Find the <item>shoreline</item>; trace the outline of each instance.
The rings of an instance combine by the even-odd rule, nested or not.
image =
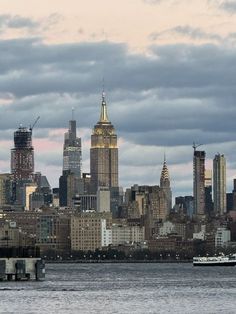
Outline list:
[[[52,264],[56,263],[61,264],[92,264],[103,263],[112,264],[117,263],[115,264],[122,263],[122,264],[129,263],[127,264],[136,263],[167,263],[171,264],[175,263],[192,263],[192,260],[45,260],[45,263],[48,264]]]

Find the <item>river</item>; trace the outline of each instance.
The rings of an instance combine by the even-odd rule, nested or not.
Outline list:
[[[46,264],[46,280],[39,282],[32,281],[28,282],[0,282],[0,313],[29,314],[39,313],[60,314],[80,313],[84,314],[105,313],[135,313],[139,314],[150,313],[201,313],[213,314],[217,313],[232,314],[236,313],[236,267],[194,267],[190,264],[147,263],[111,264]]]

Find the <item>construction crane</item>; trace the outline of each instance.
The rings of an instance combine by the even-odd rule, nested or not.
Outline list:
[[[32,132],[33,129],[40,118],[40,117],[39,115],[31,127],[31,124],[29,130]]]
[[[198,147],[204,145],[202,144],[196,144],[194,141],[192,146],[194,150],[194,153]]]

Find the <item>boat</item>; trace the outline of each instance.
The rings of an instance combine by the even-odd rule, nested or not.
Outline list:
[[[215,256],[209,257],[211,256],[201,257],[193,257],[193,266],[235,266],[236,264],[236,254],[228,255],[223,255],[223,254],[219,256]]]

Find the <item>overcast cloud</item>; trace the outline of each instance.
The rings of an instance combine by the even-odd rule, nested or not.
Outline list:
[[[36,145],[43,146],[48,139],[56,143],[53,151],[47,149],[36,155],[42,164],[60,167],[62,156],[63,133],[49,137],[50,128],[65,129],[70,118],[71,108],[75,107],[78,126],[87,130],[85,149],[89,150],[89,133],[99,116],[103,68],[105,68],[105,77],[109,115],[116,128],[119,135],[124,141],[120,149],[121,168],[131,166],[146,169],[157,167],[155,177],[158,178],[164,151],[167,150],[170,165],[191,161],[191,145],[194,140],[205,145],[215,144],[216,152],[221,150],[222,143],[234,142],[236,129],[235,120],[236,115],[235,96],[236,50],[233,46],[226,47],[210,44],[197,46],[184,44],[160,46],[154,45],[150,48],[151,55],[129,53],[126,45],[106,42],[54,45],[47,45],[36,39],[1,40],[0,47],[2,54],[0,65],[1,72],[0,85],[1,97],[8,102],[1,105],[1,139],[11,141],[12,132],[19,124],[30,125],[37,116],[41,117],[35,132],[35,143],[39,137],[43,140]],[[88,152],[84,157],[84,164],[90,165]],[[148,174],[145,181],[149,181]],[[190,180],[192,173],[188,174]],[[3,158],[8,156],[4,153]]]
[[[144,51],[133,51],[127,42],[116,42],[112,40],[69,40],[63,43],[47,42],[43,36],[38,36],[39,29],[51,29],[64,18],[59,14],[53,12],[49,18],[33,18],[12,14],[4,14],[0,16],[0,30],[25,29],[32,31],[30,36],[17,36],[10,38],[0,38],[0,122],[0,171],[9,171],[10,150],[13,145],[13,133],[20,123],[28,127],[40,115],[40,119],[34,131],[34,141],[36,164],[36,171],[46,172],[52,185],[57,187],[62,168],[62,157],[63,137],[71,117],[71,108],[74,107],[78,128],[78,134],[82,137],[83,149],[83,171],[89,172],[89,159],[90,137],[92,129],[99,117],[101,99],[102,81],[104,76],[109,116],[117,131],[119,139],[120,173],[120,184],[126,187],[136,183],[141,184],[158,184],[164,155],[166,152],[174,194],[192,194],[192,141],[203,144],[202,149],[207,151],[207,167],[211,168],[211,160],[217,152],[224,153],[227,159],[228,175],[228,190],[232,190],[232,180],[235,176],[236,162],[236,126],[235,122],[236,116],[236,56],[235,35],[232,29],[222,35],[213,27],[208,29],[198,25],[189,25],[186,21],[170,26],[156,27],[157,31],[150,29],[148,36],[152,39]],[[76,31],[80,36],[86,36],[86,30],[79,20]],[[217,3],[228,12],[229,4],[233,13],[233,2]],[[164,38],[173,38],[176,34],[178,39],[174,42],[160,42]],[[162,8],[162,1],[147,1],[146,4],[159,4]]]

